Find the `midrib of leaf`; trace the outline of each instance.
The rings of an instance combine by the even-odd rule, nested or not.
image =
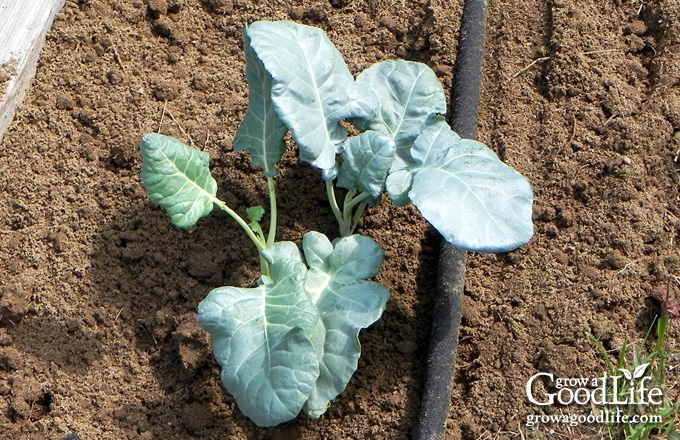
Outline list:
[[[324,122],[327,116],[324,109],[323,104],[323,100],[320,93],[320,87],[317,83],[312,66],[310,60],[307,55],[306,51],[302,50],[302,55],[305,61],[307,69],[310,74],[311,79],[313,88],[315,92],[317,99],[317,103],[318,109],[324,117]],[[330,144],[330,139],[327,126],[325,132],[326,142]],[[324,80],[324,84],[333,74],[335,64],[333,64],[329,76]],[[316,53],[314,59],[318,54],[319,48],[322,46],[319,44],[316,49]]]
[[[269,112],[266,105],[267,101],[263,94],[259,94],[262,102],[262,106],[264,110],[264,114],[262,122],[262,131],[260,139],[263,154],[261,160],[264,174],[268,175],[271,170],[267,159],[268,157],[267,141],[269,133],[267,133],[268,121],[268,114]]]
[[[263,319],[264,335],[264,342],[266,358],[267,372],[267,376],[271,378],[271,344],[270,344],[268,328],[271,325],[280,325],[282,324],[270,323],[267,318],[267,306],[268,308],[267,299],[268,295],[266,290],[269,290],[265,287],[261,289],[260,297],[261,299],[261,315]],[[272,289],[276,288],[294,275],[290,274],[277,281]],[[271,307],[284,307],[279,305],[274,306],[272,304]],[[287,307],[291,307],[290,303]],[[274,394],[278,397],[278,393]]]
[[[436,168],[440,171],[449,175],[444,179],[452,178],[460,182],[465,189],[467,194],[471,194],[476,201],[478,205],[482,207],[487,216],[491,220],[494,225],[500,229],[502,229],[502,225],[496,221],[496,216],[492,215],[480,198],[476,194],[464,181],[463,179],[459,178],[456,174],[449,171],[441,168]]]
[[[177,166],[176,162],[169,157],[162,149],[160,152],[166,160],[170,162],[175,171],[173,174],[168,175],[168,177],[172,176],[176,174],[184,177],[185,182],[184,185],[186,185],[188,181],[192,186],[196,188],[205,195],[207,195],[213,203],[221,204],[222,202],[214,196],[207,191],[196,182],[189,177],[186,173]],[[179,193],[179,189],[178,191],[174,192],[173,196]],[[196,203],[196,200],[192,201],[192,205]]]
[[[396,140],[396,135],[399,131],[404,122],[408,107],[408,103],[410,103],[417,83],[419,79],[423,74],[422,69],[418,74],[416,78],[413,82],[408,95],[407,103],[403,105],[403,111],[401,115],[399,123],[394,132],[388,127],[391,133],[393,139]],[[383,122],[386,127],[387,125],[383,117]],[[393,72],[396,70],[392,67]],[[382,113],[381,116],[382,119]]]
[[[434,149],[434,144],[444,129],[443,125],[438,131],[436,135],[435,137],[434,135],[435,142],[429,143],[429,148],[428,148],[425,156],[422,160],[421,162],[422,164],[426,164],[431,154]],[[465,154],[467,155],[456,156],[450,160],[442,163],[442,167],[454,160],[458,159],[460,157],[469,156],[473,156],[469,154]],[[448,152],[449,151],[451,147],[447,148],[447,154]]]
[[[287,47],[296,46],[300,47],[300,50],[304,64],[310,74],[311,80],[311,84],[317,99],[317,109],[326,119],[326,114],[323,107],[323,101],[321,97],[320,92],[312,66],[306,52],[302,48],[297,39],[292,38],[287,35],[281,35],[281,37],[291,43]],[[273,49],[279,51],[281,47],[281,44],[276,45],[269,43],[264,43],[260,46],[271,48],[269,50]],[[326,140],[330,142],[328,135],[328,130],[325,129]],[[328,77],[332,76],[333,69],[331,69],[331,75]],[[319,51],[317,46],[317,53]],[[284,44],[283,47],[286,47]]]
[[[324,272],[325,277],[323,285],[320,288],[312,290],[311,293],[313,293],[313,297],[310,297],[310,301],[314,304],[317,304],[319,299],[325,290],[330,284],[331,279],[332,275]]]
[[[332,286],[327,287],[331,293],[338,298],[340,298],[354,305],[359,305],[360,310],[361,309],[365,309],[364,305],[361,303],[355,300],[351,299],[346,296],[339,294],[337,290],[333,289]],[[345,286],[353,283],[348,283],[343,286]],[[359,283],[356,280],[354,284],[355,284]]]
[[[269,337],[267,329],[269,324],[266,318],[266,296],[267,298],[266,287],[261,287],[259,298],[261,302],[260,309],[261,316],[263,319],[263,328],[264,340],[251,351],[251,355],[257,351],[260,347],[264,347],[265,351],[265,355],[268,372],[268,377],[270,377],[271,371],[271,355],[269,345]],[[235,328],[233,332],[235,334],[243,327],[256,320],[257,320],[258,316],[256,316],[251,319],[245,321]],[[246,356],[240,364],[235,369],[234,375],[238,376],[241,369],[250,357]],[[244,300],[248,300],[250,298],[244,298]]]
[[[261,294],[261,312],[263,320],[264,343],[265,349],[266,360],[267,370],[267,376],[271,378],[271,355],[269,338],[268,329],[269,323],[267,319],[266,311],[267,305],[266,301],[267,297],[267,288],[263,287]]]
[[[274,133],[268,133],[267,129],[269,120],[268,116],[270,112],[267,106],[266,90],[263,90],[264,88],[261,81],[261,87],[258,91],[258,97],[262,104],[263,112],[263,119],[261,119],[262,129],[261,137],[258,139],[261,143],[263,152],[261,160],[264,173],[269,174],[271,170],[267,158],[268,158],[267,139]],[[251,49],[257,60],[256,62],[257,66],[256,68],[259,76],[265,78],[270,85],[269,89],[271,92],[271,84],[272,80],[271,77],[264,67],[261,61],[257,57],[253,49]],[[273,106],[273,104],[270,96],[270,105]]]
[[[377,152],[373,152],[373,154],[366,165],[361,171],[359,175],[359,179],[357,180],[361,181],[361,180],[367,171],[369,168],[370,170],[370,164],[381,154],[379,154],[385,147],[386,149],[386,144],[383,144],[379,149]]]

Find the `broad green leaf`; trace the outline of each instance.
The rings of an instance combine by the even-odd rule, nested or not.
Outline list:
[[[446,155],[451,147],[461,148],[461,139],[459,135],[452,130],[446,122],[440,121],[422,132],[417,138],[410,152],[414,162],[418,167],[424,167],[437,166],[443,162]],[[487,151],[496,159],[496,155],[490,150]]]
[[[273,426],[295,418],[307,400],[319,375],[319,363],[314,338],[320,320],[315,308],[306,295],[304,288],[306,267],[300,260],[300,253],[293,243],[278,243],[262,254],[271,264],[271,277],[262,277],[260,286],[253,288],[222,287],[212,290],[198,308],[199,324],[212,335],[215,358],[222,368],[221,378],[225,387],[235,398],[241,411],[259,426]]]
[[[337,186],[344,188],[369,192],[373,198],[379,197],[384,190],[387,174],[391,167],[395,152],[395,144],[392,139],[375,131],[366,131],[357,136],[347,139],[343,144],[343,161],[338,178]]]
[[[304,235],[303,240],[304,246],[305,260],[309,267],[320,267],[327,263],[334,249],[332,244],[326,236],[320,233],[311,232]]]
[[[282,242],[278,242],[269,248],[261,252],[261,255],[272,265],[276,264],[278,261],[293,260],[302,263],[302,258],[300,251],[295,243],[287,241]]]
[[[209,164],[210,158],[208,154],[191,147],[174,138],[157,134],[146,134],[140,144],[141,155],[143,159],[141,173],[144,185],[151,200],[165,208],[170,216],[174,225],[183,228],[192,227],[201,218],[207,215],[212,211],[217,189],[217,185],[209,170]]]
[[[279,117],[293,133],[294,137],[300,148],[300,158],[321,169],[328,169],[334,166],[338,145],[347,135],[347,131],[339,124],[340,120],[350,117],[368,117],[374,101],[370,93],[359,93],[353,78],[340,54],[321,29],[284,21],[275,22],[259,21],[245,29],[252,48],[273,80],[272,99]]]
[[[495,153],[479,142],[471,140],[462,140],[452,132],[446,123],[442,122],[428,128],[416,139],[412,154],[416,164],[409,168],[414,176],[408,197],[425,217],[442,235],[448,242],[465,249],[482,252],[508,252],[528,242],[533,233],[532,214],[533,192],[530,184],[521,174],[498,159]]]
[[[398,61],[384,61],[373,65],[361,73],[356,80],[357,84],[365,90],[371,90],[376,94],[381,106],[374,119],[353,121],[361,130],[373,130],[378,131],[394,139],[396,146],[396,155],[392,170],[402,169],[413,163],[409,150],[417,137],[425,128],[442,119],[436,115],[446,113],[446,98],[442,87],[433,71],[425,64],[400,60]]]
[[[385,308],[390,293],[385,287],[377,283],[364,280],[377,274],[382,263],[383,253],[378,244],[368,237],[354,235],[342,238],[331,244],[326,237],[317,232],[308,232],[303,239],[303,248],[306,259],[310,266],[304,288],[319,310],[325,333],[320,351],[320,374],[304,408],[305,412],[312,417],[318,417],[325,412],[333,399],[344,390],[351,377],[356,370],[361,349],[358,337],[359,330],[367,327],[379,319]]]
[[[246,72],[249,89],[249,101],[246,115],[234,137],[234,151],[248,150],[252,157],[253,165],[263,167],[263,175],[273,177],[277,172],[275,166],[281,159],[285,151],[284,137],[288,130],[276,113],[271,99],[272,79],[250,46],[250,40],[246,34],[244,38],[244,48],[246,63]]]

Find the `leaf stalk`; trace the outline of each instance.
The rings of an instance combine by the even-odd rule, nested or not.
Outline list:
[[[338,205],[333,184],[329,181],[326,181],[326,187],[329,203],[338,223],[341,237],[346,237],[352,235],[357,226],[360,219],[367,205],[366,199],[370,197],[370,193],[364,191],[358,194],[355,190],[350,190],[346,195],[343,204],[343,208],[341,211]]]
[[[217,206],[235,220],[239,225],[244,230],[255,246],[259,253],[267,248],[266,243],[263,237],[261,238],[258,237],[253,230],[245,220],[237,213],[228,206],[221,200],[214,198],[213,201]]]
[[[266,246],[268,248],[272,246],[275,242],[276,233],[277,227],[277,212],[276,189],[275,182],[272,176],[267,176],[267,180],[269,192],[270,202],[270,219],[269,232],[267,237]]]

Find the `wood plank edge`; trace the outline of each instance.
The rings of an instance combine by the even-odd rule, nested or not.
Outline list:
[[[52,8],[48,17],[41,25],[41,30],[38,37],[34,41],[30,48],[24,60],[11,60],[17,63],[14,75],[7,84],[3,94],[0,98],[0,147],[6,130],[12,121],[17,106],[22,101],[35,74],[39,57],[45,43],[47,33],[50,29],[58,12],[63,8],[66,0],[57,0],[52,4]]]

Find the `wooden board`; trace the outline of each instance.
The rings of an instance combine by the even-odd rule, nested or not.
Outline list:
[[[11,122],[16,107],[23,98],[29,84],[35,73],[38,57],[44,45],[46,32],[51,28],[54,18],[64,5],[65,0],[0,0],[0,145],[6,128]]]

